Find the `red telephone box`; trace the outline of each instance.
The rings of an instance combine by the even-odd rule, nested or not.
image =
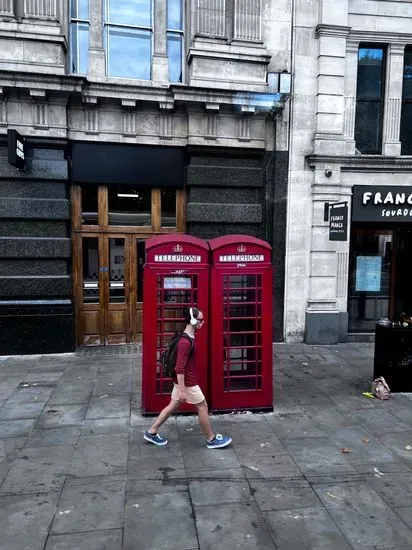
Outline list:
[[[146,241],[146,262],[144,268],[143,311],[143,349],[142,372],[142,414],[157,413],[169,403],[173,384],[172,379],[164,377],[160,364],[160,354],[176,330],[184,329],[183,307],[193,305],[201,309],[207,320],[209,288],[209,247],[207,242],[192,236],[181,234],[172,234],[153,237]],[[203,392],[207,391],[208,346],[206,330],[200,330],[196,339],[196,361],[198,380]],[[189,404],[180,409],[186,411],[193,410]]]
[[[271,248],[269,244],[254,237],[243,235],[229,235],[209,240],[212,257],[210,294],[211,304],[210,309],[209,336],[210,362],[212,370],[210,380],[211,395],[210,400],[212,410],[252,409],[265,410],[273,410],[272,363],[273,359],[272,340],[272,277]]]

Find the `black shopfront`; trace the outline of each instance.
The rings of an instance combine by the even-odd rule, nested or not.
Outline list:
[[[354,186],[353,192],[351,234],[350,245],[348,303],[349,333],[374,333],[376,324],[380,320],[386,318],[396,322],[412,316],[412,288],[410,274],[410,260],[412,252],[412,187],[402,186],[372,186]]]

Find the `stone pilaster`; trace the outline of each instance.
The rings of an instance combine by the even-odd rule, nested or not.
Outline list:
[[[321,24],[317,26],[316,33],[319,43],[318,66],[318,74],[317,78],[318,84],[316,118],[316,129],[314,137],[314,154],[320,154],[338,155],[345,153],[344,126],[344,89],[345,73],[346,39],[349,33],[349,27],[332,24]]]
[[[385,97],[383,139],[383,147],[382,154],[385,156],[399,156],[401,152],[401,144],[399,140],[401,111],[403,76],[404,52],[404,45],[391,44],[388,50],[388,59],[387,64],[388,68],[387,75],[387,81]]]
[[[158,82],[168,82],[169,76],[167,49],[167,4],[166,0],[156,0],[154,4],[154,48],[152,60],[152,80]]]
[[[7,97],[3,89],[4,88],[0,88],[0,127],[7,127],[8,124],[7,119]]]
[[[89,15],[90,19],[89,34],[89,46],[88,69],[88,78],[91,80],[104,80],[106,75],[106,62],[105,53],[103,45],[103,32],[104,27],[102,23],[103,21],[103,4],[102,0],[89,0]]]
[[[136,104],[136,100],[132,99],[121,99],[122,113],[122,135],[126,137],[137,137],[137,119]]]

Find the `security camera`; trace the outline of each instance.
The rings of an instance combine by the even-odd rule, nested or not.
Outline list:
[[[326,169],[325,171],[325,175],[328,179],[329,178],[332,176],[332,170],[330,169]]]

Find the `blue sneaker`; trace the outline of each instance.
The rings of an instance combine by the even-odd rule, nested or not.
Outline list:
[[[161,446],[165,445],[169,442],[166,438],[162,437],[158,434],[154,435],[149,433],[147,430],[144,434],[144,439],[154,444],[154,445]]]
[[[222,448],[227,446],[232,442],[232,438],[218,433],[212,441],[207,440],[206,444],[207,448],[211,449],[218,448]]]

